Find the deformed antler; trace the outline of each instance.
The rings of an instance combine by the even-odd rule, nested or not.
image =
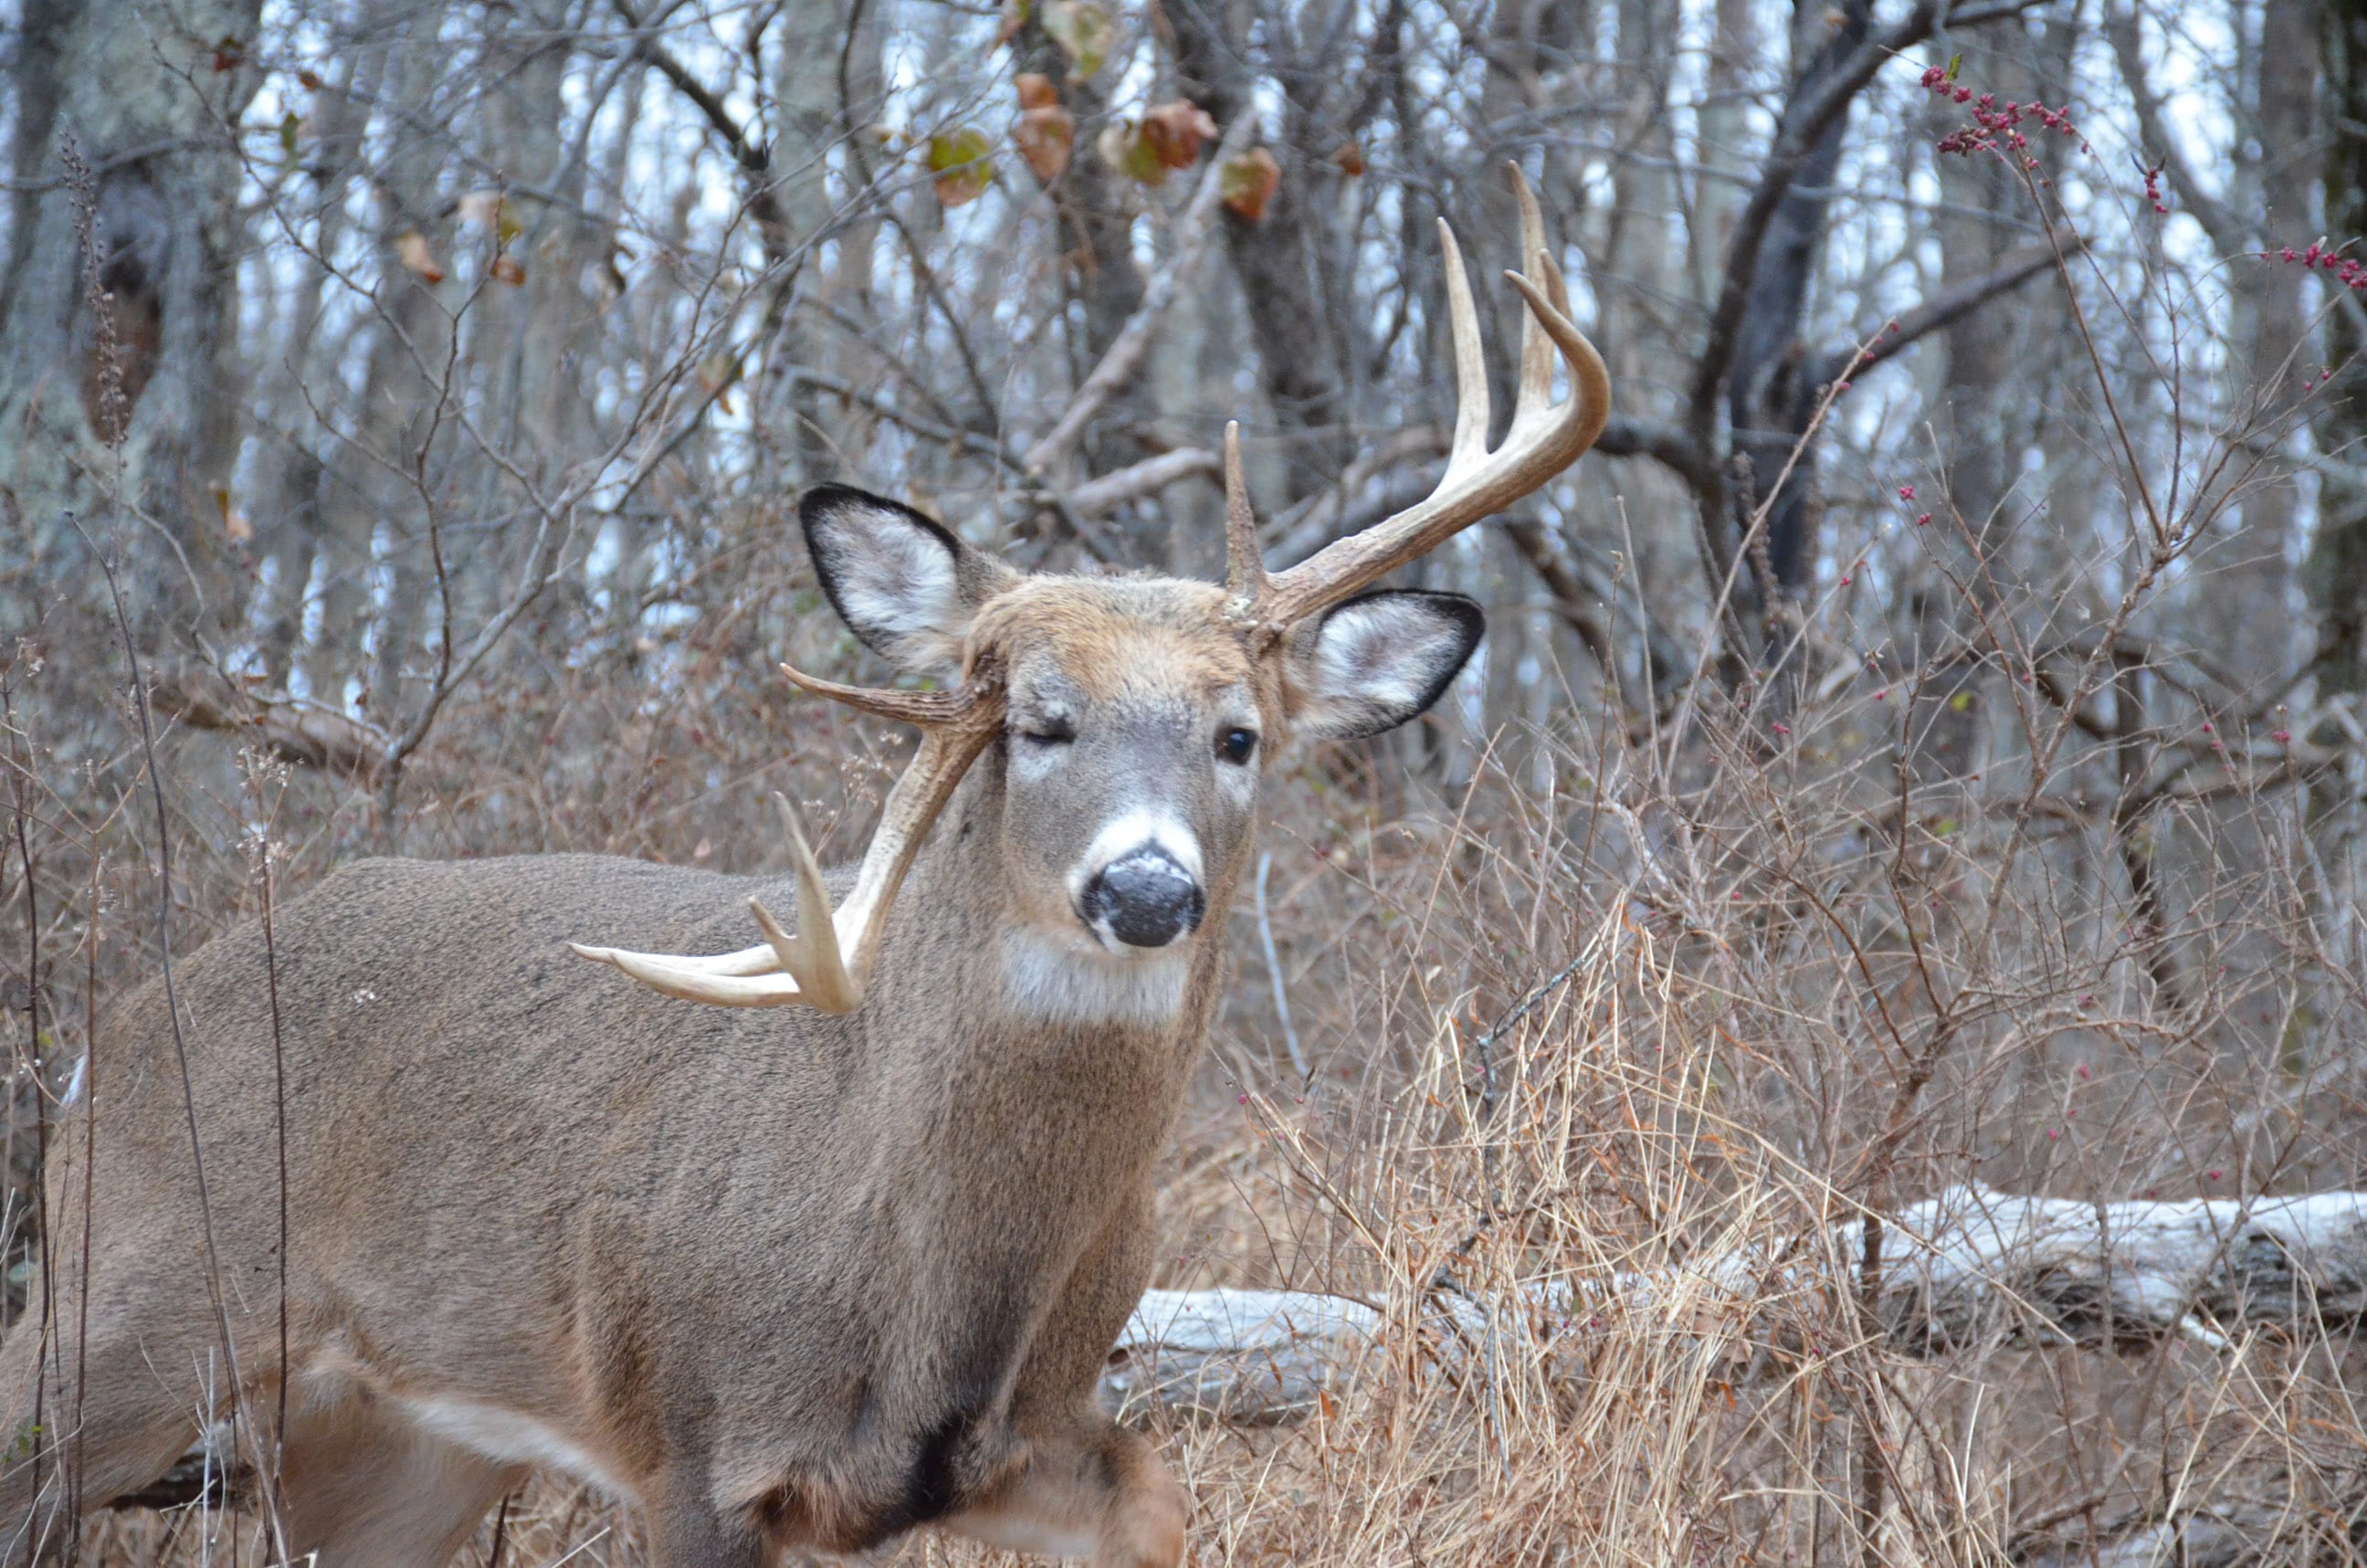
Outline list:
[[[1515,165],[1511,172],[1521,212],[1523,257],[1531,274],[1506,273],[1528,305],[1522,337],[1518,393],[1512,425],[1495,452],[1487,451],[1489,397],[1475,306],[1457,244],[1448,224],[1440,219],[1457,383],[1457,413],[1447,468],[1430,497],[1356,534],[1334,541],[1300,564],[1268,577],[1259,554],[1232,435],[1228,431],[1229,584],[1234,592],[1236,619],[1268,639],[1361,591],[1394,568],[1433,550],[1459,530],[1513,504],[1554,479],[1599,437],[1610,413],[1610,381],[1603,359],[1569,318],[1570,304],[1562,275],[1546,248],[1542,218],[1535,197]],[[1570,371],[1571,395],[1558,405],[1551,398],[1556,347]]]
[[[810,676],[784,664],[782,673],[801,688],[867,712],[913,724],[923,730],[921,747],[889,793],[846,903],[833,913],[819,865],[787,799],[777,796],[792,846],[797,880],[796,931],[787,931],[757,898],[749,899],[750,911],[766,941],[732,953],[710,956],[663,955],[571,943],[582,957],[612,964],[653,989],[682,999],[731,1006],[810,1006],[826,1013],[850,1013],[861,1005],[893,899],[930,828],[970,764],[1002,725],[1003,699],[999,674],[990,664],[975,668],[961,688],[948,693],[916,693],[854,687]]]

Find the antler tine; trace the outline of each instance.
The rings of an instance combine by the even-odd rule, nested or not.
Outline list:
[[[1521,393],[1512,427],[1495,452],[1484,451],[1488,405],[1477,322],[1456,244],[1442,222],[1459,398],[1454,443],[1446,471],[1431,496],[1358,534],[1334,541],[1298,565],[1273,576],[1253,620],[1268,639],[1279,637],[1288,627],[1355,594],[1399,564],[1425,553],[1461,529],[1514,503],[1551,481],[1595,442],[1609,416],[1609,375],[1598,353],[1569,319],[1567,290],[1543,242],[1543,225],[1524,182],[1515,179],[1515,189],[1522,201],[1523,239],[1537,276],[1506,275],[1528,305],[1521,367]],[[1551,403],[1551,359],[1535,351],[1540,341],[1550,343],[1569,368],[1571,390],[1564,403]]]
[[[1456,375],[1457,410],[1449,458],[1448,473],[1484,460],[1491,411],[1484,356],[1476,307],[1458,244],[1448,222],[1442,217],[1437,224],[1444,255],[1452,346]]]
[[[849,686],[808,675],[785,663],[778,666],[787,678],[805,691],[878,716],[927,729],[957,722],[983,694],[983,687],[974,681],[952,691],[917,692]]]
[[[764,946],[712,957],[651,954],[570,944],[580,956],[614,965],[655,990],[683,999],[732,1006],[808,1006],[831,1014],[853,1012],[864,998],[893,900],[933,823],[975,758],[1001,727],[1003,709],[999,675],[991,667],[976,667],[961,688],[948,693],[908,693],[853,687],[808,676],[784,665],[784,672],[801,687],[874,713],[919,724],[924,732],[919,751],[891,790],[845,904],[833,912],[823,876],[793,808],[776,795],[791,846],[795,872],[797,931],[786,931],[759,899],[749,899],[751,914],[765,939]]]
[[[1267,576],[1257,535],[1257,522],[1248,496],[1240,456],[1238,421],[1227,422],[1224,447],[1228,554],[1228,586],[1230,601],[1244,610],[1255,606],[1265,594]]]
[[[1523,312],[1518,387],[1513,417],[1515,426],[1549,414],[1555,348],[1534,312]],[[1569,312],[1565,293],[1559,287],[1559,272],[1546,250],[1542,215],[1536,198],[1516,163],[1507,166],[1520,212],[1522,265],[1554,279],[1555,302],[1565,315]]]

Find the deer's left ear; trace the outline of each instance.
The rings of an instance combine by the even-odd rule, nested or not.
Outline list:
[[[1382,591],[1347,600],[1290,635],[1285,687],[1295,733],[1312,739],[1351,739],[1379,733],[1415,717],[1437,700],[1465,665],[1485,632],[1484,616],[1478,603],[1461,595],[1419,591]]]

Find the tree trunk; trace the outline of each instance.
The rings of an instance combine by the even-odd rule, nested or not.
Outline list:
[[[1306,144],[1324,80],[1338,80],[1338,61],[1313,62],[1301,59],[1277,10],[1265,16],[1267,57],[1284,86],[1283,128],[1269,145],[1282,166],[1281,183],[1263,216],[1252,221],[1229,210],[1218,218],[1247,312],[1261,380],[1279,430],[1290,437],[1283,493],[1260,497],[1264,508],[1278,509],[1338,477],[1353,455],[1338,321],[1321,286],[1325,259],[1316,193],[1329,186],[1328,150]],[[1250,8],[1223,0],[1178,0],[1165,10],[1176,38],[1176,66],[1186,95],[1227,127],[1240,114],[1255,114]]]
[[[2343,456],[2343,466],[2327,474],[2321,485],[2317,524],[2305,568],[2305,581],[2316,622],[2313,669],[2320,697],[2367,693],[2367,482],[2358,460],[2367,449],[2367,338],[2360,313],[2338,308],[2327,313],[2327,364],[2336,369],[2336,381],[2324,393],[2316,443],[2320,450]],[[2322,43],[2327,116],[2323,187],[2326,227],[2336,237],[2367,233],[2367,0],[2325,0]]]
[[[233,321],[240,165],[231,133],[261,79],[251,59],[261,0],[28,0],[11,83],[18,102],[11,247],[0,299],[0,574],[29,578],[38,591],[7,596],[0,633],[24,632],[43,597],[88,560],[65,514],[132,548],[127,563],[146,604],[184,623],[199,615],[218,628],[237,622],[235,553],[210,490],[228,482],[238,398],[228,330]],[[59,155],[70,142],[90,173],[92,248],[114,339],[120,405],[108,407],[110,377],[96,354],[100,325],[86,289],[78,199]],[[118,506],[144,514],[155,528],[117,528],[110,518]],[[187,572],[153,541],[159,530],[189,563]]]
[[[2250,130],[2257,145],[2257,186],[2261,248],[2305,243],[2318,234],[2311,200],[2321,166],[2314,152],[2319,0],[2262,0]],[[2290,554],[2298,523],[2298,491],[2293,476],[2281,462],[2241,499],[2241,523],[2206,602],[2218,612],[2218,658],[2242,692],[2254,701],[2266,699],[2268,685],[2291,672],[2297,659]],[[2304,269],[2237,259],[2239,355],[2266,431],[2286,429],[2285,411],[2297,401],[2318,358],[2311,345]]]
[[[1822,391],[1813,376],[1822,358],[1801,340],[1803,317],[1847,131],[1847,116],[1836,116],[1779,203],[1768,228],[1740,322],[1727,386],[1733,449],[1745,480],[1736,510],[1738,529],[1747,525],[1750,513],[1774,495],[1763,533],[1765,580],[1756,584],[1761,596],[1788,600],[1802,597],[1814,577],[1818,551],[1815,453],[1805,451],[1778,492],[1777,480],[1803,436]],[[1795,9],[1794,59],[1806,58],[1792,83],[1790,103],[1807,101],[1863,43],[1873,20],[1866,0],[1846,0],[1842,5],[1801,4]]]

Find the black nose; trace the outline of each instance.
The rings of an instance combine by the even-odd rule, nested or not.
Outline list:
[[[1146,846],[1104,867],[1083,892],[1083,915],[1089,924],[1104,925],[1121,943],[1149,949],[1165,946],[1196,927],[1205,912],[1205,895],[1192,873],[1162,849]]]

